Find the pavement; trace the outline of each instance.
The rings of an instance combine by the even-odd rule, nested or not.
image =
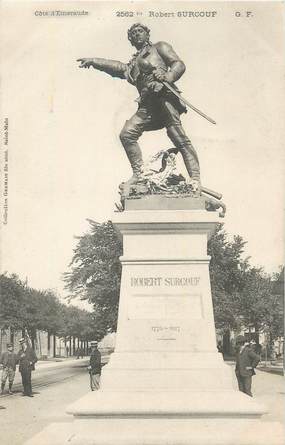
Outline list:
[[[256,370],[256,376],[253,377],[252,389],[254,398],[258,401],[265,405],[268,411],[268,414],[265,414],[262,418],[263,421],[278,421],[284,425],[285,425],[285,413],[284,409],[285,403],[285,392],[284,377],[280,375]]]
[[[52,422],[70,422],[74,419],[65,413],[66,408],[69,404],[74,402],[90,391],[89,376],[86,370],[88,359],[81,359],[77,360],[72,358],[58,362],[39,362],[34,372],[32,378],[34,398],[22,397],[20,384],[20,390],[11,396],[7,395],[0,397],[0,405],[4,408],[0,412],[0,441],[1,445],[23,445],[26,441]],[[19,373],[17,373],[17,378],[20,378]]]
[[[285,425],[285,414],[284,410],[285,402],[285,392],[284,377],[279,374],[274,374],[270,372],[264,372],[258,368],[256,370],[256,375],[252,379],[252,391],[254,399],[258,402],[262,403],[267,409],[268,413],[262,416],[261,420],[265,422],[272,421],[277,421]],[[227,362],[225,363],[230,366],[232,370],[233,383],[235,388],[238,389],[237,381],[235,375],[235,362]],[[270,444],[269,440],[268,444]]]
[[[83,359],[76,359],[72,358],[67,358],[60,361],[40,361],[36,363],[36,369],[32,373],[32,382],[33,392],[42,391],[42,389],[51,385],[56,385],[68,379],[73,378],[77,374],[83,373],[88,375],[87,371],[87,367],[89,363],[89,358],[87,357]],[[13,387],[14,396],[21,394],[23,389],[21,375],[17,369],[15,376]],[[8,393],[8,386],[6,382],[6,386],[4,394],[0,398],[0,406],[2,404],[3,399],[11,397]]]
[[[73,357],[63,357],[45,360],[37,360],[39,361],[35,365],[37,369],[42,369],[55,368],[65,366],[68,364],[71,366],[74,364],[80,363],[80,361],[85,360],[83,361],[90,360],[88,356],[81,359],[77,359]]]
[[[284,370],[283,361],[273,362],[267,361],[263,361],[258,365],[258,369],[262,371],[268,372],[279,375],[284,376]]]
[[[79,359],[72,357],[64,357],[47,360],[39,360],[35,366],[35,370],[32,374],[32,386],[34,391],[41,390],[45,387],[50,385],[59,383],[72,377],[76,374],[83,372],[88,376],[87,367],[89,364],[89,355]],[[13,387],[14,396],[22,392],[22,384],[21,375],[17,370],[15,376]],[[4,394],[0,396],[0,410],[2,405],[1,399],[9,397],[8,390],[8,384],[7,382]],[[109,355],[101,355],[102,367],[106,364],[109,358]]]
[[[77,359],[73,356],[69,357],[62,357],[50,358],[46,360],[39,360],[36,364],[37,368],[39,366],[49,367],[58,366],[64,366],[64,364],[68,363],[72,364],[74,361],[74,363],[78,363],[82,360],[89,360],[90,356],[85,356],[82,358]],[[109,355],[110,354],[101,354],[101,358],[102,364],[104,364],[108,361]]]

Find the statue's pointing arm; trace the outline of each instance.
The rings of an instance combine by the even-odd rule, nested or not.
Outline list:
[[[91,66],[96,69],[104,72],[112,76],[113,77],[117,77],[122,79],[126,79],[127,74],[128,65],[123,63],[119,61],[112,60],[101,58],[84,58],[76,60],[81,63],[79,67],[80,68],[88,68]]]
[[[163,76],[163,73],[159,73],[159,71],[154,73],[158,80],[165,81],[172,83],[176,81],[185,73],[186,67],[184,63],[175,52],[172,47],[172,46],[165,42],[158,42],[156,45],[156,49],[166,64],[169,69]],[[159,78],[161,74],[163,78]]]

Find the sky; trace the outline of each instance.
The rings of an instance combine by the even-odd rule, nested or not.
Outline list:
[[[118,136],[125,120],[135,113],[137,92],[129,83],[92,69],[80,70],[75,60],[81,57],[103,57],[127,62],[135,51],[127,39],[127,29],[138,20],[150,27],[152,43],[162,40],[169,42],[185,63],[188,70],[177,84],[189,101],[216,120],[216,126],[190,111],[183,118],[183,125],[199,155],[203,185],[222,193],[227,207],[225,229],[230,235],[239,234],[247,241],[245,256],[251,256],[251,265],[263,266],[267,272],[275,272],[284,261],[284,71],[284,18],[280,3],[225,3],[165,2],[160,4],[151,2],[107,3],[61,3],[60,10],[88,10],[88,16],[68,17],[50,17],[36,16],[34,11],[49,11],[58,9],[58,5],[50,3],[26,3],[3,2],[5,22],[2,31],[2,96],[1,125],[3,130],[5,117],[9,122],[9,144],[1,147],[2,174],[4,163],[4,151],[8,147],[8,221],[3,225],[3,189],[1,210],[2,238],[1,270],[17,274],[34,288],[55,290],[62,296],[66,295],[61,275],[67,271],[77,241],[75,237],[85,234],[89,230],[88,218],[101,222],[112,218],[118,195],[118,185],[132,174]],[[172,146],[164,131],[143,134],[141,145],[145,160],[159,150]],[[149,11],[160,12],[197,11],[218,11],[213,18],[149,18]],[[132,10],[135,17],[117,17],[116,11]],[[244,11],[251,11],[252,15],[246,19]],[[242,13],[241,17],[234,16],[237,11]]]

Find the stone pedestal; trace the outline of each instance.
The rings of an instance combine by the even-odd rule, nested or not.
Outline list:
[[[260,418],[266,410],[249,397],[233,389],[232,369],[223,362],[221,354],[217,353],[209,273],[209,258],[207,254],[207,242],[218,222],[218,213],[202,210],[129,210],[115,214],[113,221],[123,236],[124,253],[122,259],[122,273],[119,314],[116,348],[109,363],[103,368],[100,391],[90,393],[68,408],[68,412],[74,416],[73,424],[53,424],[28,444],[55,445],[203,445],[267,445],[269,436],[271,445],[280,445],[283,441],[281,425],[261,422]]]
[[[119,316],[116,349],[102,375],[102,391],[183,391],[227,390],[232,388],[232,380],[230,370],[222,361],[221,355],[217,353],[209,274],[209,258],[207,254],[207,241],[217,222],[216,214],[204,211],[127,211],[116,215],[114,222],[123,236],[124,254],[122,258],[122,273]]]

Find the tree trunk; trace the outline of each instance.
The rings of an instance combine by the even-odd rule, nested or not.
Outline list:
[[[51,354],[50,355],[51,350],[50,352],[51,346],[51,336],[49,331],[47,334],[47,352],[48,358]]]
[[[10,343],[13,343],[14,345],[14,329],[10,328]]]
[[[230,336],[230,331],[228,330],[226,330],[223,335],[223,351],[225,355],[231,355],[232,353],[231,349]]]
[[[53,335],[53,356],[55,359],[56,355],[56,337],[57,336]]]
[[[274,352],[274,345],[272,332],[269,332],[269,339],[270,355],[270,359],[273,360],[275,359]]]
[[[41,341],[40,331],[37,332],[38,336],[38,348],[40,357],[42,357]]]
[[[254,326],[255,332],[255,342],[259,344],[259,326],[257,325]]]
[[[29,342],[32,348],[35,349],[35,339],[36,331],[33,329],[27,329],[28,334],[30,342]]]

